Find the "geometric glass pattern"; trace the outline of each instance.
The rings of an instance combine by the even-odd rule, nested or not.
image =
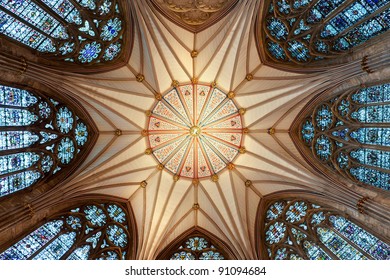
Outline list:
[[[240,111],[232,98],[216,87],[202,84],[186,84],[171,89],[154,105],[149,118],[147,130],[149,148],[157,160],[161,164],[169,171],[177,176],[198,179],[212,176],[222,170],[233,161],[240,151],[243,138],[243,123]]]
[[[122,43],[123,23],[120,18],[121,10],[121,1],[113,0],[19,0],[0,0],[0,37],[5,36],[26,46],[37,51],[49,59],[53,59],[84,64],[94,64],[113,60],[121,51]]]
[[[0,198],[29,187],[58,172],[71,164],[88,142],[88,129],[86,125],[68,106],[53,99],[45,96],[38,92],[0,85]]]
[[[208,239],[202,236],[191,236],[181,244],[177,250],[172,253],[170,260],[224,260],[225,258],[222,253],[220,253],[216,247],[212,245]]]
[[[302,0],[298,1],[276,0],[269,1],[265,6],[268,11],[264,20],[263,35],[265,39],[264,44],[268,56],[275,61],[288,62],[298,64],[305,64],[325,58],[345,53],[378,35],[382,34],[390,29],[390,4],[388,0],[357,0],[353,1],[341,0]]]
[[[0,254],[0,260],[84,260],[88,259],[111,260],[117,260],[126,259],[128,250],[132,246],[127,224],[128,222],[127,215],[121,206],[114,203],[99,204],[91,203],[73,209],[51,219]]]
[[[303,259],[318,260],[340,259],[343,260],[365,260],[369,259],[386,260],[390,260],[390,246],[362,228],[336,212],[328,208],[323,207],[305,200],[297,199],[295,200],[280,200],[276,201],[269,206],[266,213],[265,224],[265,243],[268,253],[270,259],[283,260],[299,260]]]
[[[302,121],[300,131],[301,140],[318,160],[332,171],[338,173],[360,185],[367,185],[390,191],[390,84],[384,84],[349,91],[327,99],[315,107],[311,114]]]

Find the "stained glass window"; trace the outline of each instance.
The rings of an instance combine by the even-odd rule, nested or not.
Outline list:
[[[225,256],[214,246],[208,238],[202,235],[195,235],[188,238],[178,247],[176,251],[172,252],[171,257],[170,255],[170,260],[224,260]]]
[[[298,1],[276,0],[268,0],[267,11],[263,20],[263,45],[265,46],[267,55],[276,61],[304,64],[345,53],[371,39],[388,31],[390,27],[390,3],[386,0],[357,0],[353,1],[341,0],[302,0]]]
[[[129,232],[127,215],[125,210],[117,204],[111,203],[104,203],[102,204],[92,203],[72,209],[65,213],[55,217],[35,230],[31,233],[0,254],[0,260],[52,260],[65,259],[72,260],[103,259],[112,260],[127,259],[129,250],[132,246],[131,235]]]
[[[331,170],[361,185],[367,185],[390,191],[390,84],[383,84],[349,91],[326,100],[317,106],[301,125],[300,134],[302,141],[317,159]]]
[[[0,36],[5,36],[39,52],[49,59],[53,59],[84,64],[93,64],[111,61],[115,59],[121,51],[123,40],[124,23],[121,17],[122,1],[114,0],[20,0],[0,0]]]
[[[150,115],[147,129],[149,141],[149,147],[155,157],[167,170],[180,177],[195,178],[202,178],[211,176],[223,170],[239,153],[243,137],[243,123],[241,113],[234,100],[221,90],[216,87],[200,84],[185,84],[170,90],[154,105]]]
[[[88,127],[67,105],[53,99],[49,98],[38,92],[0,85],[0,198],[30,187],[58,172],[70,165],[88,142]]]
[[[365,260],[369,259],[390,260],[390,246],[343,216],[332,210],[310,202],[305,200],[294,199],[296,200],[281,200],[271,203],[266,212],[264,241],[270,259],[285,260],[296,260],[300,259],[323,260],[333,259],[352,260]]]

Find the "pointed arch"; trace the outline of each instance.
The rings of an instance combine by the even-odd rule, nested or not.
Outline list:
[[[31,80],[25,80],[25,83],[11,83],[0,80],[0,112],[1,116],[0,127],[0,204],[4,207],[9,203],[20,201],[21,196],[25,199],[31,198],[49,190],[70,176],[75,169],[85,160],[97,140],[98,134],[96,126],[86,111],[65,91],[60,91]]]
[[[390,259],[390,244],[389,239],[378,235],[366,226],[331,206],[332,203],[322,196],[313,193],[293,192],[280,192],[266,197],[260,202],[257,215],[256,230],[258,256],[262,259],[286,259],[294,260],[309,259],[313,260],[318,259],[342,259],[346,260],[357,259],[375,259],[386,260]]]
[[[263,62],[268,65],[285,70],[299,72],[310,72],[324,69],[330,65],[337,65],[347,62],[347,57],[352,53],[382,41],[388,39],[390,5],[387,1],[343,0],[304,0],[300,1],[278,0],[267,0],[262,3],[256,25],[257,44],[260,56]]]
[[[0,259],[4,260],[15,259],[23,260],[26,259],[61,259],[66,260],[103,259],[109,260],[124,259],[135,259],[137,244],[137,231],[134,216],[130,204],[112,197],[107,197],[97,196],[95,197],[82,197],[76,198],[72,201],[62,202],[61,205],[57,205],[56,213],[43,220],[32,229],[29,230],[14,240],[9,240],[0,247]]]
[[[77,72],[97,72],[108,71],[125,65],[129,59],[133,42],[133,19],[130,1],[104,0],[85,1],[81,0],[61,0],[56,1],[46,0],[36,0],[32,1],[0,1],[0,40],[1,52],[15,56],[24,57],[26,60],[56,68],[62,71]]]
[[[295,144],[302,155],[317,171],[341,180],[347,184],[351,184],[370,189],[379,193],[384,193],[390,191],[390,144],[389,140],[390,128],[390,116],[388,110],[390,99],[390,81],[385,82],[361,86],[357,86],[345,89],[332,89],[322,93],[313,98],[299,114],[290,131]]]
[[[157,256],[156,260],[230,260],[237,259],[227,245],[220,239],[211,233],[204,229],[199,227],[194,227],[183,233],[173,241]]]

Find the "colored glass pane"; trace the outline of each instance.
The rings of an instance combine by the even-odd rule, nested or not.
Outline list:
[[[186,84],[170,90],[153,106],[148,124],[148,129],[149,146],[157,160],[169,171],[178,176],[192,178],[201,178],[208,177],[221,171],[239,154],[243,137],[242,119],[238,108],[234,101],[218,88],[207,85],[197,84]]]
[[[124,258],[129,245],[129,233],[125,229],[127,226],[127,218],[125,213],[119,205],[113,204],[89,204],[71,210],[67,213],[53,219],[40,227],[28,235],[0,254],[0,260],[19,259],[37,259],[42,260],[46,259],[50,260],[63,259],[77,260],[94,259],[115,259]],[[113,212],[108,216],[106,215],[108,208],[115,208],[122,210]],[[83,244],[81,247],[73,248],[73,244]]]
[[[347,179],[353,179],[359,183],[386,190],[390,190],[390,107],[387,103],[390,99],[390,83],[381,85],[363,88],[345,93],[324,101],[315,109],[313,114],[304,119],[300,133],[303,143],[313,151],[317,158],[326,164],[332,171],[342,173]]]
[[[58,162],[64,165],[69,165],[80,151],[80,147],[86,144],[88,140],[88,127],[80,120],[76,121],[78,126],[74,127],[75,118],[79,119],[69,108],[57,101],[48,99],[41,94],[7,86],[0,85],[0,150],[2,154],[0,158],[0,197],[25,189],[46,178],[51,172],[56,173],[59,169]],[[5,129],[11,126],[11,130]],[[77,143],[71,139],[75,138]]]
[[[263,20],[264,24],[263,30],[265,42],[269,55],[274,59],[280,61],[286,61],[287,56],[290,62],[295,63],[308,63],[328,57],[334,57],[335,54],[341,54],[375,37],[388,31],[390,27],[390,10],[388,1],[382,0],[371,1],[359,0],[352,1],[342,0],[307,0],[303,1],[268,1],[269,5],[268,13]],[[276,13],[273,8],[273,4],[276,4]]]
[[[170,260],[224,260],[225,258],[223,254],[205,237],[197,236],[193,236],[195,237],[190,237],[184,241],[177,251],[171,254]]]
[[[390,246],[373,235],[346,218],[336,214],[328,208],[312,204],[307,201],[299,200],[279,200],[274,202],[268,207],[265,222],[265,243],[270,259],[309,259],[313,260],[336,259],[350,260],[355,259],[379,259],[381,260],[390,259]]]
[[[43,56],[50,55],[50,59],[56,59],[69,62],[78,62],[84,64],[100,63],[113,60],[121,52],[122,32],[124,25],[120,18],[121,10],[121,1],[113,0],[106,0],[98,6],[96,1],[85,0],[81,1],[62,0],[18,1],[12,1],[0,0],[0,35],[8,37],[28,47],[41,52]]]

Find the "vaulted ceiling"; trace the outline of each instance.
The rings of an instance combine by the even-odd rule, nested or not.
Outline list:
[[[172,10],[172,3],[189,1],[151,1],[133,0],[132,4],[134,23],[134,41],[130,58],[126,65],[114,71],[90,75],[63,74],[60,79],[55,76],[48,78],[74,93],[76,99],[83,105],[94,120],[99,132],[99,137],[90,155],[71,179],[63,185],[55,196],[62,200],[88,195],[110,195],[129,201],[135,214],[138,240],[137,259],[153,259],[180,234],[196,226],[206,229],[223,240],[238,258],[247,259],[257,258],[255,229],[258,204],[264,196],[290,190],[304,190],[325,193],[332,189],[329,197],[338,196],[337,185],[315,174],[307,165],[296,148],[289,134],[289,129],[300,111],[316,92],[320,91],[345,78],[349,74],[322,72],[306,75],[281,71],[262,64],[256,42],[255,29],[261,1],[243,0],[237,1],[194,1],[208,3],[219,3],[218,14],[212,22],[205,20],[206,27],[194,33],[186,21],[180,26],[180,15]],[[225,92],[234,92],[237,105],[247,110],[243,116],[243,122],[248,131],[244,136],[243,142],[246,152],[237,156],[232,167],[220,171],[218,180],[202,179],[198,183],[186,178],[176,178],[167,170],[158,168],[158,163],[154,157],[145,153],[148,138],[141,134],[147,127],[148,118],[147,111],[152,109],[158,95],[168,92],[174,81],[183,84],[191,82],[214,83]],[[214,17],[210,11],[210,20]],[[173,20],[167,14],[178,19]]]

